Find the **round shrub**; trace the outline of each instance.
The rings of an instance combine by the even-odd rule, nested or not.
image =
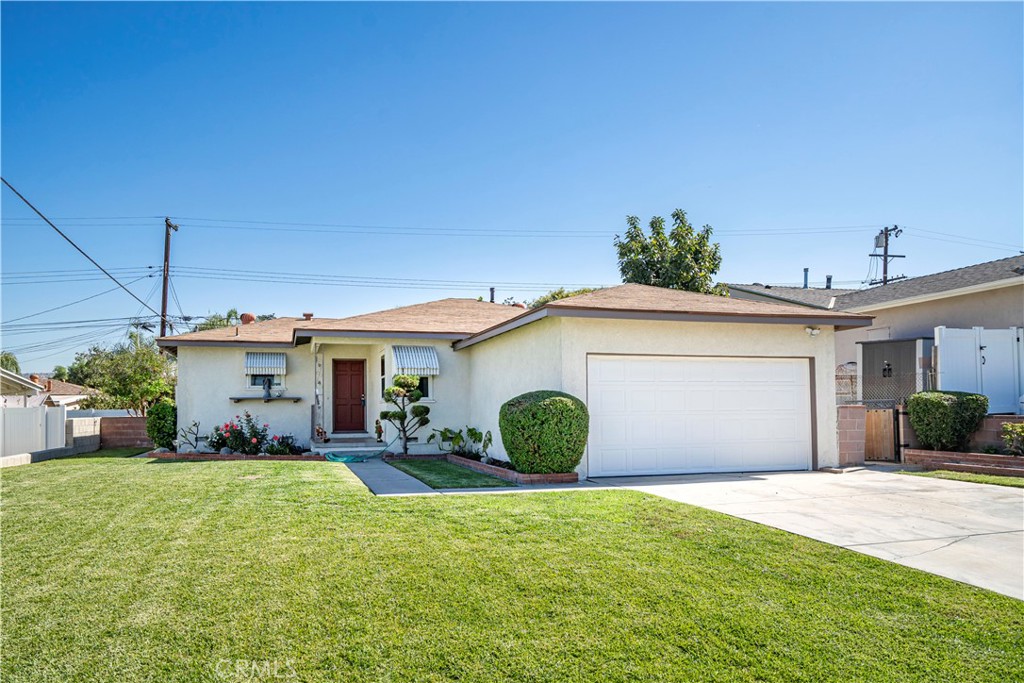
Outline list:
[[[173,449],[177,435],[177,414],[175,404],[171,401],[163,400],[150,407],[147,412],[146,427],[147,434],[157,447]]]
[[[922,445],[933,450],[964,450],[970,438],[979,427],[988,410],[988,399],[984,395],[962,392],[931,391],[918,393],[910,396],[907,402],[910,423]]]
[[[589,417],[586,405],[576,397],[559,391],[546,390],[526,393],[513,398],[502,405],[499,414],[499,426],[503,445],[515,470],[524,473],[564,473],[573,472],[581,460],[588,439]]]

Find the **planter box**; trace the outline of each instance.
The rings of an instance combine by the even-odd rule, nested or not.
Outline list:
[[[497,477],[514,483],[527,485],[550,484],[579,483],[579,477],[577,473],[527,474],[501,467],[487,464],[459,456],[448,454],[446,458],[448,462],[468,468],[481,473]]]
[[[317,461],[323,462],[327,459],[322,455],[261,455],[227,454],[214,453],[210,454],[196,453],[186,453],[180,454],[173,452],[160,453],[150,452],[144,456],[160,459],[178,460],[205,461],[217,460],[222,461],[247,460],[270,461]]]
[[[903,456],[904,463],[918,465],[927,469],[946,469],[983,474],[999,474],[1013,476],[1024,476],[1024,457],[976,453],[967,453],[911,449],[904,449]]]

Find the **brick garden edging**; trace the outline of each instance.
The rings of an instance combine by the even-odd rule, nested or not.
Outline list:
[[[176,460],[205,461],[213,460],[228,461],[247,460],[270,461],[316,461],[323,462],[327,459],[322,455],[248,455],[244,454],[194,453],[158,452],[153,451],[145,454],[145,456],[159,459]]]
[[[1014,476],[1024,476],[1024,457],[1004,455],[924,450],[906,448],[903,452],[903,463],[917,465],[931,470],[942,469],[980,474],[992,474]]]
[[[445,459],[449,462],[485,474],[493,476],[518,484],[530,485],[545,484],[578,483],[580,478],[576,472],[568,473],[530,474],[517,472],[509,469],[480,462],[451,454],[446,454]]]

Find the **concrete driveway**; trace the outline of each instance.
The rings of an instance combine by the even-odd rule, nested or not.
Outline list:
[[[1024,489],[909,476],[869,470],[857,470],[839,474],[815,472],[601,478],[597,482],[634,489],[732,515],[991,590],[1024,600]]]

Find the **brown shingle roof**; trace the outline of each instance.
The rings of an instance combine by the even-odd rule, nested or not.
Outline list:
[[[442,300],[408,306],[340,319],[326,319],[305,323],[302,329],[307,332],[311,331],[396,332],[434,334],[456,334],[468,336],[483,329],[508,320],[522,313],[521,308],[469,299],[450,298]]]
[[[838,323],[844,320],[857,321],[865,317],[838,311],[810,309],[801,305],[744,300],[636,284],[625,284],[551,302],[546,307],[562,309],[576,309],[705,315],[771,317],[809,317],[835,319]]]
[[[523,312],[520,308],[468,299],[451,298],[344,318],[315,318],[311,320],[300,318],[282,318],[242,325],[194,332],[160,339],[161,346],[174,346],[180,343],[292,343],[295,334],[313,335],[317,332],[342,332],[379,333],[384,336],[389,333],[410,333],[466,336],[513,318]]]
[[[97,390],[91,388],[76,384],[55,379],[48,379],[40,381],[46,388],[47,392],[53,395],[85,395],[97,393]]]
[[[886,304],[904,299],[935,294],[988,283],[1015,279],[1019,282],[1024,282],[1024,278],[1020,269],[1024,269],[1024,254],[942,272],[896,281],[888,284],[854,292],[838,297],[836,306],[846,309]]]

